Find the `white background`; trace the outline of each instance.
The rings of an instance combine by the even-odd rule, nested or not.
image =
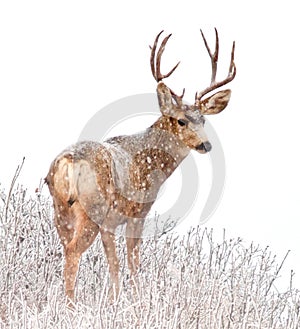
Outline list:
[[[228,236],[241,237],[247,242],[252,241],[267,246],[281,258],[289,248],[293,250],[285,266],[287,273],[292,268],[297,272],[295,282],[300,287],[300,261],[299,228],[300,203],[299,106],[300,36],[299,9],[297,1],[138,1],[29,1],[1,1],[0,8],[0,137],[1,148],[0,177],[1,187],[7,188],[17,166],[25,155],[26,161],[19,182],[28,187],[29,193],[33,193],[39,182],[46,174],[51,161],[66,146],[76,141],[84,125],[99,109],[120,98],[141,93],[154,92],[156,85],[149,68],[149,46],[160,29],[173,34],[163,59],[163,66],[166,70],[180,60],[179,68],[168,81],[168,85],[179,93],[184,86],[187,90],[185,98],[192,103],[195,91],[205,87],[210,80],[209,61],[201,40],[199,29],[203,29],[210,43],[214,41],[213,27],[218,27],[221,45],[219,77],[226,74],[232,41],[236,40],[236,54],[237,76],[230,86],[233,91],[232,98],[226,111],[210,120],[221,139],[226,158],[227,177],[223,199],[214,215],[206,225],[215,229],[218,235],[225,227]]]

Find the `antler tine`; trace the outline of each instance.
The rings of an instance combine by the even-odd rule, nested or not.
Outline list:
[[[170,34],[164,38],[156,55],[156,64],[155,61],[155,56],[158,40],[160,36],[163,32],[163,29],[157,36],[154,42],[153,47],[149,47],[151,48],[151,55],[150,59],[151,69],[153,75],[156,81],[158,82],[165,78],[169,77],[175,70],[178,66],[180,62],[179,62],[166,74],[162,74],[160,70],[160,68],[161,58],[165,48],[165,46],[171,36],[171,34]]]
[[[211,59],[212,70],[211,83],[212,84],[215,82],[217,70],[217,66],[219,51],[219,41],[218,32],[216,28],[215,27],[216,40],[215,49],[214,53],[212,53],[209,47],[206,39],[202,30],[200,30],[205,46],[208,52]]]
[[[233,41],[231,56],[231,60],[229,68],[229,72],[228,75],[231,74],[233,74],[233,78],[235,77],[236,73],[236,67],[234,61],[235,44],[235,41]]]
[[[235,42],[233,42],[233,44],[231,54],[231,59],[228,73],[227,77],[223,80],[219,82],[216,82],[217,64],[218,60],[219,46],[219,39],[217,30],[215,27],[216,40],[215,49],[214,53],[212,53],[209,47],[205,37],[202,31],[200,29],[205,46],[208,52],[211,59],[212,71],[211,83],[210,86],[195,95],[195,106],[199,106],[202,97],[213,90],[223,86],[230,82],[235,78],[236,72],[236,67],[234,61]]]
[[[158,41],[158,40],[160,36],[164,31],[163,29],[156,37],[154,43],[152,47],[150,46],[149,46],[151,50],[150,62],[151,68],[152,73],[154,78],[156,79],[156,72],[154,63],[156,50],[157,45]]]
[[[177,105],[180,106],[182,105],[182,101],[185,93],[185,88],[183,88],[182,94],[180,96],[176,94],[170,89],[171,94]]]

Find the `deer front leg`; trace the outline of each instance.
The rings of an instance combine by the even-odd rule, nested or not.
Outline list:
[[[130,273],[131,278],[131,282],[133,285],[135,280],[136,280],[135,276],[137,272],[140,267],[140,252],[141,238],[143,227],[144,220],[142,219],[134,219],[130,221],[128,221],[126,228],[126,236],[127,254],[128,266]]]
[[[140,255],[139,255],[141,240],[140,238],[128,238],[127,236],[126,240],[127,250],[127,254],[128,266],[130,273],[131,277],[135,277],[134,276],[139,268],[140,268]]]
[[[115,297],[117,297],[119,293],[119,261],[117,257],[116,250],[116,246],[115,237],[114,233],[111,232],[104,229],[105,228],[100,228],[102,241],[107,259],[108,265],[109,265],[109,269],[111,284],[110,292],[111,298],[114,296],[114,291],[115,293]]]

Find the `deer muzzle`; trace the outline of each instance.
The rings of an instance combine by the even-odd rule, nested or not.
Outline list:
[[[210,142],[209,141],[205,141],[207,142],[204,142],[196,146],[196,150],[201,152],[202,153],[210,152],[212,148],[212,146]]]

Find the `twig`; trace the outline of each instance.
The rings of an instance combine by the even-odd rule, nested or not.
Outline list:
[[[280,265],[276,271],[275,275],[274,276],[270,282],[268,289],[266,291],[265,296],[267,295],[272,286],[274,282],[277,278],[280,271],[287,257],[290,252],[290,250],[288,250],[285,256]]]
[[[10,186],[9,192],[7,198],[5,210],[5,221],[7,221],[7,218],[9,206],[12,193],[15,184],[19,176],[25,161],[25,157],[23,157],[23,159],[20,166],[19,164],[16,170]]]

